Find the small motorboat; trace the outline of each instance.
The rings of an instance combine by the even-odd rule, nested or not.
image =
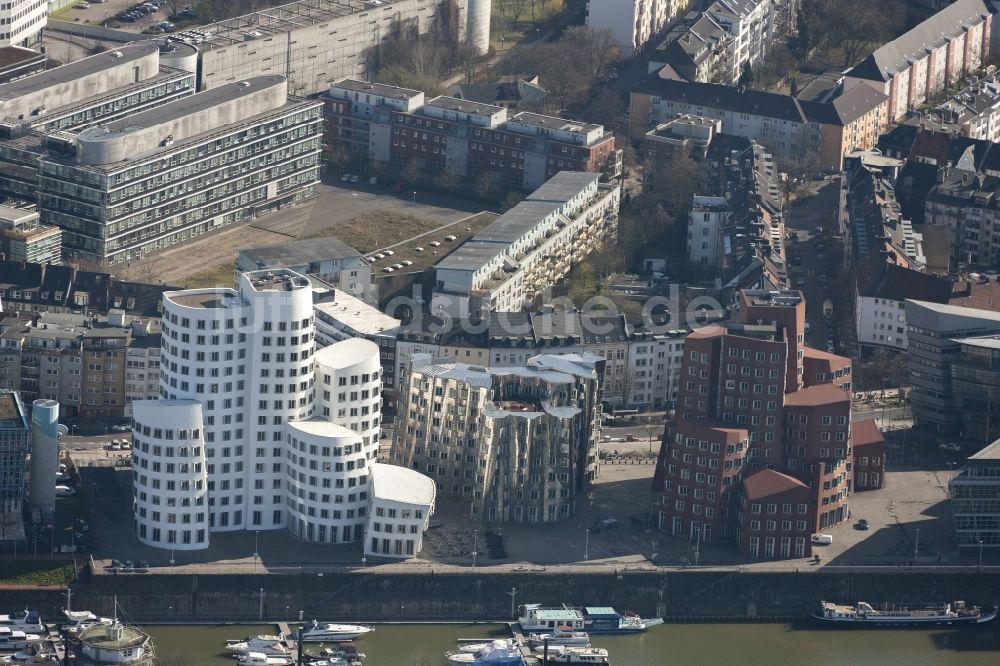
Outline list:
[[[246,638],[242,640],[227,640],[225,649],[237,655],[246,655],[252,652],[258,652],[270,656],[290,656],[291,652],[285,645],[281,637],[274,635],[259,635]]]
[[[259,652],[251,652],[246,655],[239,656],[237,662],[238,666],[292,666],[293,662],[292,658],[281,656],[269,656]]]
[[[332,642],[353,640],[374,631],[373,627],[362,625],[327,623],[321,623],[315,620],[310,625],[305,627],[302,632],[302,642]]]
[[[493,641],[475,653],[457,651],[445,653],[448,664],[455,666],[524,666],[524,659],[519,648],[511,645],[509,641],[497,639]]]
[[[12,630],[8,627],[0,627],[0,650],[8,651],[11,650],[22,650],[32,646],[38,645],[43,640],[42,636],[35,634],[29,634],[19,630]]]
[[[491,640],[489,641],[461,644],[458,650],[461,652],[474,653],[492,645],[495,641]],[[507,639],[507,641],[511,647],[517,647],[515,639]]]
[[[366,657],[365,653],[359,652],[355,644],[350,641],[336,643],[336,647],[328,647],[321,645],[316,649],[308,649],[304,651],[304,656],[308,659],[322,659],[334,661],[337,659],[343,659],[350,663],[363,661]]]
[[[0,628],[7,628],[13,631],[22,631],[26,633],[37,634],[43,634],[47,631],[38,612],[25,609],[25,610],[7,615],[0,615]]]
[[[609,655],[607,649],[591,647],[578,647],[561,645],[551,646],[545,647],[534,647],[534,652],[540,659],[544,657],[543,663],[550,664],[589,665],[602,666],[610,666]]]
[[[588,633],[583,631],[576,631],[566,628],[562,628],[550,633],[532,633],[527,636],[526,640],[529,645],[541,645],[547,641],[550,646],[557,645],[564,645],[581,646],[585,647],[590,645],[590,637]]]

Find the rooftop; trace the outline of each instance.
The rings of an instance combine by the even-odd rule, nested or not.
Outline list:
[[[210,289],[188,290],[164,293],[163,298],[184,307],[199,309],[228,308],[243,304],[236,290],[225,288],[212,288]]]
[[[306,420],[288,420],[288,428],[309,435],[327,438],[349,439],[352,440],[356,439],[360,440],[360,435],[346,426],[335,423],[325,418],[315,416]]]
[[[378,83],[362,81],[351,79],[344,79],[334,83],[331,87],[334,87],[354,92],[364,93],[378,96],[395,98],[400,99],[409,99],[422,95],[424,92],[405,88]]]
[[[284,244],[252,248],[241,250],[240,254],[250,261],[256,263],[261,269],[276,265],[287,267],[348,258],[361,258],[361,254],[335,237],[326,237],[300,241]]]
[[[749,305],[766,307],[767,306],[786,307],[798,305],[802,300],[802,291],[796,290],[768,291],[762,290],[744,290],[746,301]]]
[[[764,469],[744,479],[743,486],[748,499],[753,500],[759,499],[795,489],[808,489],[807,485],[797,479],[772,469]]]
[[[13,429],[22,430],[27,429],[27,421],[21,405],[19,395],[13,391],[2,391],[0,394],[0,429]]]
[[[339,322],[353,331],[360,335],[372,335],[394,330],[400,327],[401,321],[383,312],[379,309],[344,291],[335,290],[335,300],[331,302],[326,302],[314,304],[314,310]]]
[[[353,366],[369,357],[379,358],[379,349],[377,343],[361,338],[350,338],[327,346],[315,352],[314,357],[319,365],[336,370]]]
[[[849,408],[852,396],[845,390],[831,384],[818,384],[785,394],[785,406],[798,407],[812,407],[843,402]]]
[[[430,478],[416,471],[403,467],[375,462],[371,474],[373,496],[376,501],[380,500],[428,506],[434,504],[435,494],[435,482]]]
[[[44,59],[44,54],[25,48],[14,46],[0,47],[0,69],[15,65],[38,58]]]
[[[438,96],[426,102],[425,107],[430,106],[455,111],[480,115],[491,115],[507,111],[504,107],[446,96]]]
[[[597,130],[604,130],[602,125],[586,123],[581,121],[568,120],[557,117],[538,114],[530,112],[521,112],[512,117],[511,121],[534,126],[541,127],[546,129],[585,134]]]
[[[311,287],[308,279],[299,274],[286,269],[247,271],[241,277],[246,280],[255,291],[291,291]]]
[[[855,448],[863,446],[876,444],[884,442],[884,438],[874,418],[855,421],[852,424],[852,443]]]
[[[135,627],[123,625],[110,626],[100,624],[83,630],[79,637],[81,642],[95,648],[107,650],[115,650],[136,647],[145,644],[150,637]],[[113,631],[114,627],[121,632],[117,634]]]
[[[969,460],[1000,460],[1000,440],[998,440],[993,442],[977,452],[968,457]]]

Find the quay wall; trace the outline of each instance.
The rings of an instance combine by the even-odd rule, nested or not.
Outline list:
[[[389,574],[362,573],[266,575],[195,575],[169,574],[97,575],[73,585],[72,607],[110,615],[114,598],[135,621],[257,621],[263,589],[263,619],[271,620],[297,619],[300,609],[305,619],[372,621],[497,621],[511,618],[511,589],[516,588],[516,604],[535,602],[544,604],[611,605],[620,611],[633,610],[644,616],[710,620],[787,619],[809,616],[820,600],[907,603],[960,600],[989,607],[1000,602],[1000,571],[934,571],[901,569],[870,572],[754,572],[698,571],[593,573]],[[15,609],[30,606],[52,619],[66,601],[59,589],[0,589],[0,608]]]

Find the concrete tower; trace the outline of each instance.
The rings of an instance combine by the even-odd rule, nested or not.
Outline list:
[[[488,52],[490,43],[491,6],[492,0],[468,0],[468,28],[467,32],[469,41],[480,55]]]

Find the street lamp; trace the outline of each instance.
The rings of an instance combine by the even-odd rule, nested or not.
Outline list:
[[[475,569],[477,564],[478,548],[478,529],[474,529],[474,548],[472,552],[473,562],[473,568]]]
[[[259,543],[259,530],[255,530],[255,544],[253,556],[254,564],[254,574],[257,570],[257,563],[259,551],[258,545]]]
[[[584,559],[585,561],[589,560],[589,532],[590,532],[589,528],[585,528],[585,548]]]
[[[979,566],[982,567],[983,559],[983,543],[984,545],[983,539],[979,539]]]
[[[916,536],[915,537],[914,556],[914,560],[918,559],[919,547],[919,532],[921,531],[917,527],[915,531]]]
[[[418,192],[414,191],[412,193],[412,200],[414,204],[415,202],[417,193]]]

